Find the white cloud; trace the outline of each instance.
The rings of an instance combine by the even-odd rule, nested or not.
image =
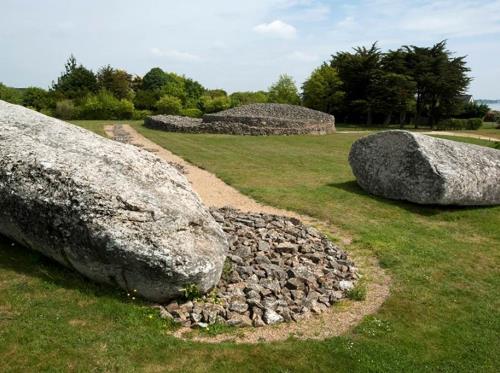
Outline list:
[[[95,70],[106,64],[122,67],[133,73],[143,74],[153,66],[158,65],[196,79],[208,87],[221,87],[230,91],[263,89],[281,73],[285,63],[287,71],[299,82],[309,75],[313,68],[332,54],[361,45],[369,46],[377,39],[382,50],[397,48],[405,44],[427,46],[448,38],[449,49],[460,55],[466,55],[474,77],[471,93],[485,98],[498,96],[498,86],[500,51],[500,0],[255,0],[243,2],[224,0],[209,2],[201,0],[169,1],[145,0],[120,0],[121,7],[116,7],[116,1],[89,0],[83,1],[32,1],[32,6],[26,8],[25,1],[0,1],[0,50],[4,51],[0,65],[0,75],[7,84],[14,86],[40,85],[45,87],[58,75],[67,56],[72,53],[88,67]],[[287,42],[256,42],[256,36],[260,38],[274,38]],[[136,14],[146,14],[138,18]],[[43,53],[44,59],[38,58]]]
[[[163,50],[155,47],[151,49],[151,53],[156,56],[163,57],[172,58],[170,59],[187,62],[192,61],[196,61],[201,60],[201,57],[197,55],[181,51],[174,49]]]
[[[288,58],[293,60],[305,62],[314,62],[319,60],[319,56],[315,54],[311,54],[299,51],[294,51],[294,52],[288,55]]]
[[[295,27],[280,20],[276,20],[266,24],[267,23],[260,24],[254,27],[254,31],[261,34],[265,34],[275,36],[282,38],[288,39],[295,38],[297,31]]]

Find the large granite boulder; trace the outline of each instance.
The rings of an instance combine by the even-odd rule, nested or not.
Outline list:
[[[412,132],[395,130],[376,133],[357,140],[352,146],[349,156],[349,162],[359,185],[370,193],[387,198],[410,201],[421,204],[463,205],[493,205],[500,204],[500,150],[436,138]]]
[[[43,115],[28,109],[0,101],[0,233],[30,248],[39,251],[95,281],[112,284],[155,301],[164,301],[179,295],[184,287],[195,284],[201,291],[207,291],[216,285],[221,275],[227,247],[227,238],[182,174],[156,156],[132,146],[108,140],[78,127]]]

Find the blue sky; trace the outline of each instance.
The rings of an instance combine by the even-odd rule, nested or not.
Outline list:
[[[8,85],[21,87],[31,85],[47,87],[60,73],[68,56],[73,53],[81,63],[94,70],[106,64],[140,75],[156,66],[195,78],[209,88],[223,88],[229,91],[266,89],[282,73],[291,74],[300,85],[315,67],[337,51],[378,41],[382,49],[394,49],[405,43],[426,46],[447,38],[449,49],[466,56],[474,78],[470,91],[476,98],[500,98],[500,0],[467,1],[385,0],[324,1],[320,0],[258,0],[246,1],[224,0],[186,0],[178,1],[140,0],[0,0],[0,81]]]

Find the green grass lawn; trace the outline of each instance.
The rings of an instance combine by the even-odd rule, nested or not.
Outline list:
[[[144,135],[198,165],[215,173],[231,185],[263,202],[307,214],[329,222],[354,239],[347,251],[376,256],[393,277],[391,296],[376,315],[367,318],[347,335],[323,341],[297,341],[252,345],[217,344],[213,345],[175,340],[166,332],[173,327],[152,316],[147,308],[118,291],[91,283],[35,253],[10,243],[8,239],[0,239],[0,371],[163,371],[255,371],[284,372],[288,371],[401,372],[439,371],[454,372],[496,372],[500,364],[500,208],[452,208],[414,205],[370,196],[358,187],[346,161],[351,143],[361,134],[336,134],[325,136],[255,137],[174,134],[148,129],[133,123]],[[97,131],[95,123],[80,123],[84,126]]]

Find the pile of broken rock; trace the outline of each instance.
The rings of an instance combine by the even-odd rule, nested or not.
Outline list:
[[[266,214],[251,214],[227,208],[210,210],[213,216],[227,234],[230,245],[221,281],[209,295],[182,302],[175,301],[165,306],[157,305],[162,318],[172,319],[186,327],[204,327],[216,323],[238,326],[261,326],[290,321],[299,321],[324,312],[332,305],[345,297],[359,276],[352,262],[348,260],[345,253],[314,228],[305,226],[296,219]]]

